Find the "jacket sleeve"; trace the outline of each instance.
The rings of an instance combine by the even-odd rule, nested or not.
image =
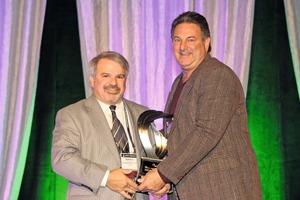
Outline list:
[[[53,171],[67,179],[71,182],[77,185],[82,186],[90,190],[95,193],[99,190],[101,182],[107,169],[107,166],[96,163],[82,157],[81,152],[82,148],[81,143],[81,136],[82,132],[81,125],[82,121],[78,119],[73,115],[66,109],[62,109],[57,113],[56,120],[56,124],[53,132],[52,151],[51,159]]]
[[[188,174],[195,166],[204,162],[209,155],[219,143],[227,129],[234,114],[239,105],[239,100],[240,92],[237,86],[237,79],[233,73],[225,68],[216,68],[207,72],[201,82],[199,77],[192,85],[190,91],[185,91],[184,96],[181,102],[178,102],[171,131],[168,140],[168,148],[170,147],[169,155],[159,164],[158,169],[161,173],[173,183],[176,184]]]

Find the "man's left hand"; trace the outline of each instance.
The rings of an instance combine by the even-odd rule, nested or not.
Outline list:
[[[160,194],[162,193],[157,193],[158,191],[167,191],[163,188],[166,184],[162,179],[159,174],[156,168],[148,172],[147,173],[145,176],[137,180],[141,183],[138,187],[138,191],[139,190],[143,192],[148,192],[151,194]]]
[[[156,198],[159,199],[166,194],[167,194],[169,193],[171,188],[171,184],[169,183],[167,183],[162,189],[156,192],[149,192],[149,194],[150,194]]]

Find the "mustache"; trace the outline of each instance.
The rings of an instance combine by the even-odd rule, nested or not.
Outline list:
[[[106,86],[105,85],[104,89],[115,89],[119,90],[121,89],[117,86],[119,85],[113,85],[111,84]]]
[[[182,54],[188,54],[192,52],[189,50],[180,50],[179,53]]]

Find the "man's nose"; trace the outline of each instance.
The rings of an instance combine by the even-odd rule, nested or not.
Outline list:
[[[180,50],[183,50],[187,48],[187,42],[186,41],[182,41],[180,45]]]
[[[111,78],[110,79],[110,84],[115,85],[117,84],[117,78],[113,77]]]

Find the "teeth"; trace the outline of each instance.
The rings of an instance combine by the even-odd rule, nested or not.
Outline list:
[[[184,55],[189,55],[189,52],[182,52],[179,54]]]

